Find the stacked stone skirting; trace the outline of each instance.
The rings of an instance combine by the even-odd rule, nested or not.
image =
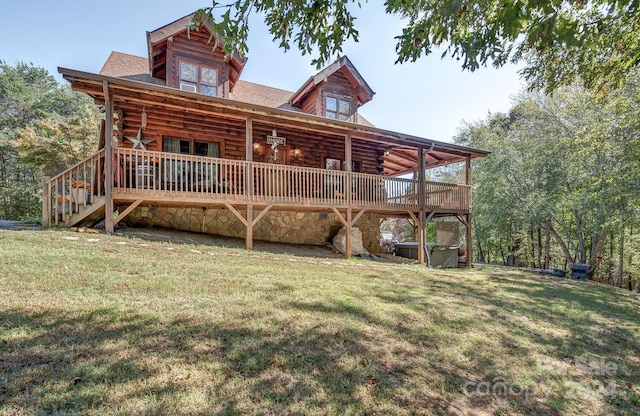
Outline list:
[[[162,207],[138,207],[129,214],[125,220],[128,225],[135,226],[154,227],[210,234],[238,238],[246,238],[246,231],[244,225],[238,220],[232,212],[225,208],[211,208],[207,209]],[[254,226],[254,239],[258,240],[296,244],[324,245],[332,239],[343,225],[334,213],[327,213],[279,211],[271,210]],[[355,225],[362,231],[364,247],[370,252],[375,253],[380,252],[379,242],[380,238],[380,216],[373,213],[364,213]],[[246,217],[246,210],[238,208],[239,212]],[[259,214],[254,209],[254,217]]]

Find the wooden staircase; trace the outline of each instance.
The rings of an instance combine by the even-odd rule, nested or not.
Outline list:
[[[105,212],[105,196],[100,197],[94,197],[92,203],[85,206],[79,206],[77,211],[68,217],[66,221],[59,223],[58,227],[69,228],[75,226],[92,226],[104,218]]]
[[[42,223],[44,227],[54,226],[66,228],[74,226],[91,226],[104,218],[106,201],[104,183],[105,151],[101,150],[70,168],[52,178],[45,180],[43,192]]]

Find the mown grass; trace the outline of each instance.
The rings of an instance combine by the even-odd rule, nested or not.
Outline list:
[[[423,267],[358,260],[323,259],[209,246],[152,242],[116,236],[80,234],[56,231],[0,231],[0,414],[116,414],[399,414],[532,414],[540,415],[637,414],[640,410],[640,301],[637,295],[606,286],[527,274],[506,268],[486,267],[469,270],[430,270]]]

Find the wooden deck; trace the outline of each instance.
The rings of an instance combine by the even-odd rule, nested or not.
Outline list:
[[[194,207],[240,205],[268,206],[280,209],[293,210],[352,209],[394,214],[418,213],[422,207],[417,197],[418,181],[412,179],[253,162],[120,148],[113,150],[114,178],[112,196],[115,203],[190,206]],[[104,150],[45,183],[45,203],[43,209],[43,220],[48,225],[73,225],[72,217],[85,210],[105,196],[104,179]],[[424,206],[429,213],[458,215],[468,213],[471,207],[471,191],[469,186],[427,181]]]

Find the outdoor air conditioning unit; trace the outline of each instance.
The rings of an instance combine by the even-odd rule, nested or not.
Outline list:
[[[196,86],[194,85],[181,83],[180,85],[180,89],[185,91],[194,92],[194,93],[197,92]]]

